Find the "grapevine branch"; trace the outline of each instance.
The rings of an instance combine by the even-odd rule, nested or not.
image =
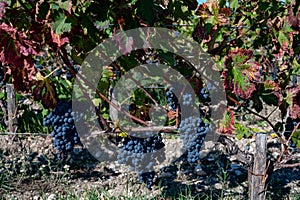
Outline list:
[[[100,92],[98,88],[96,88],[87,80],[79,73],[77,75],[87,84],[91,87],[95,89],[97,94],[98,95],[109,104],[114,107],[117,111],[122,113],[128,117],[134,120],[135,120],[140,123],[147,126],[151,126],[149,124],[142,120],[134,116],[127,112],[120,109],[119,106],[116,105],[112,102],[104,95]],[[62,57],[64,61],[66,63],[70,70],[72,76],[75,77],[76,77],[76,72],[75,70],[67,58],[67,53],[65,49],[62,49],[62,53],[63,53]],[[80,89],[84,92],[82,93],[86,93],[81,84],[79,84]],[[88,99],[90,99],[89,97]]]
[[[275,165],[280,165],[280,163],[282,160],[282,158],[285,152],[287,153],[285,154],[289,153],[287,151],[287,145],[290,140],[291,140],[293,133],[297,130],[299,125],[300,125],[300,123],[298,123],[294,128],[291,134],[286,143],[283,144],[283,151],[282,149],[281,153],[278,158]]]
[[[264,120],[270,125],[273,130],[275,130],[275,127],[270,121],[267,117],[263,116],[256,112],[243,105],[243,104],[239,102],[233,98],[229,96],[227,96],[227,98],[236,104],[243,107],[244,109],[260,118],[263,120]]]
[[[3,104],[2,100],[0,100],[0,106],[2,110],[4,115],[3,120],[4,118],[4,123],[7,125],[8,122],[7,121],[8,117],[7,119],[7,112],[5,106]]]
[[[70,72],[73,77],[76,77],[76,73],[74,68],[68,59],[68,56],[66,51],[63,47],[61,50],[63,54],[62,55],[60,51],[60,56],[61,56],[63,60],[69,68],[70,70]],[[97,112],[98,117],[100,118],[101,122],[105,127],[106,131],[110,131],[111,129],[100,113]],[[91,102],[93,105],[93,103],[88,96],[84,90],[82,86],[82,85],[79,84],[80,89],[83,91],[83,95],[89,100],[90,100],[90,104]]]
[[[29,10],[22,0],[18,0],[16,1],[20,3],[19,4],[23,7],[27,14],[31,16],[33,20],[35,18],[32,11]],[[28,2],[30,2],[29,0]]]
[[[158,105],[158,102],[153,98],[152,97],[145,89],[144,87],[139,84],[139,82],[132,77],[129,78],[132,79],[139,88],[148,96],[155,105],[156,107],[160,106],[161,107],[159,103]]]
[[[138,81],[132,77],[129,78],[134,81],[137,86],[148,96],[155,105],[157,108],[158,106],[162,108],[166,111],[166,109],[164,107],[160,106],[160,104],[153,98],[152,97]],[[116,68],[120,71],[121,71],[121,67],[117,64],[113,62],[112,65],[112,66]]]

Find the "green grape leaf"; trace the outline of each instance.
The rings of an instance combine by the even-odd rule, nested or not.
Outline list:
[[[46,17],[49,11],[50,7],[49,2],[43,2],[39,5],[38,9],[37,18],[40,20],[46,19]]]
[[[95,98],[92,100],[95,106],[97,106],[101,104],[102,103],[102,99],[100,98]]]
[[[279,31],[278,40],[278,41],[280,44],[282,46],[289,42],[288,38],[287,38],[283,32],[284,31]]]
[[[103,116],[102,117],[107,120],[110,118],[110,115],[106,113],[105,113],[101,115]]]
[[[300,147],[300,131],[298,130],[296,130],[292,135],[292,141],[298,146],[296,147]]]
[[[261,96],[263,101],[268,105],[270,105],[277,106],[278,104],[278,99],[276,95],[274,94],[268,94],[266,95],[262,94]]]
[[[239,1],[237,0],[230,0],[229,3],[230,8],[234,10],[235,11],[239,6]]]
[[[244,134],[242,133],[238,134],[236,134],[236,138],[239,140],[241,140],[244,136]]]
[[[234,84],[238,86],[236,87],[239,87],[242,91],[246,91],[248,84],[249,78],[245,76],[244,75],[241,71],[241,69],[237,67],[233,67],[232,72],[233,72],[234,80]]]
[[[300,65],[297,61],[296,58],[294,58],[292,63],[293,69],[292,73],[295,74],[300,74]]]
[[[63,1],[58,1],[58,6],[62,9],[69,12],[71,15],[72,1],[69,0],[67,1],[61,2]]]
[[[235,130],[234,128],[234,133],[236,134],[236,138],[239,140],[243,138],[247,138],[251,137],[250,129],[247,127],[241,124],[237,123],[235,123],[234,126]]]
[[[229,109],[228,109],[224,112],[223,117],[222,121],[221,119],[220,129],[219,127],[218,132],[225,134],[233,134],[235,129],[234,125],[235,123],[234,111],[233,111]]]
[[[71,23],[67,23],[67,21],[66,23],[67,17],[65,16],[61,13],[60,13],[58,18],[55,22],[54,20],[53,26],[54,32],[59,35],[64,33],[65,32],[69,32],[71,29]]]

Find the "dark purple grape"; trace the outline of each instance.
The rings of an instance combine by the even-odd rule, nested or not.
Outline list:
[[[70,101],[60,101],[55,109],[44,119],[43,124],[48,127],[51,126],[53,127],[53,131],[51,132],[51,136],[53,139],[53,143],[56,149],[59,150],[61,155],[60,158],[65,158],[67,154],[73,150],[74,146],[78,144],[81,145],[80,139],[75,127],[74,121],[74,117],[72,117],[76,115],[72,112],[72,105]],[[80,114],[76,114],[77,117]]]
[[[167,101],[172,110],[175,111],[177,107],[178,101],[178,100],[174,94],[173,92],[174,90],[175,89],[171,88],[167,90],[166,93]]]

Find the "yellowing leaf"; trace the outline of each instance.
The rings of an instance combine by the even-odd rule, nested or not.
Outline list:
[[[279,136],[275,133],[273,133],[269,135],[273,138],[277,138]]]
[[[124,132],[119,133],[118,136],[124,138],[126,138],[128,134],[127,133],[123,131]]]

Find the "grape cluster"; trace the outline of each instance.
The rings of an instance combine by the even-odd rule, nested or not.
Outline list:
[[[209,124],[203,121],[202,117],[197,118],[189,117],[185,119],[184,119],[180,122],[179,131],[181,134],[181,138],[183,141],[186,147],[187,151],[187,160],[190,164],[198,162],[200,150],[203,143],[206,135],[209,129]]]
[[[37,56],[35,60],[34,67],[39,70],[41,70],[45,67],[45,63],[42,63],[41,57],[39,56]]]
[[[70,72],[70,71],[69,67],[60,60],[57,58],[52,59],[50,60],[46,60],[50,57],[45,53],[44,54],[41,58],[41,56],[37,56],[35,60],[34,67],[39,70],[47,69],[53,72],[53,76],[60,77],[65,74],[65,78],[69,80],[70,80],[73,78]],[[77,72],[79,72],[81,68],[81,66],[79,65],[73,64],[73,62],[74,61],[70,60],[69,61],[76,71]]]
[[[192,102],[192,95],[190,94],[185,94],[182,96],[183,100],[183,105],[190,105]]]
[[[173,111],[176,111],[177,103],[178,105],[178,100],[175,95],[174,93],[174,89],[173,88],[169,88],[166,92],[167,101],[169,105]]]
[[[153,171],[149,171],[151,172],[138,172],[138,178],[140,182],[145,183],[147,188],[150,189],[151,189],[152,185],[153,185],[153,181],[155,176],[155,172]]]
[[[52,130],[51,135],[53,138],[53,142],[56,149],[60,151],[60,154],[58,154],[58,159],[62,159],[62,156],[66,156],[68,153],[72,151],[75,145],[80,144],[80,139],[75,127],[74,120],[74,119],[78,119],[81,117],[83,117],[82,114],[76,114],[73,112],[71,107],[72,105],[70,101],[66,101],[62,100],[58,104],[56,108],[44,119],[43,124],[43,125],[48,127],[51,126],[53,127],[53,132]]]
[[[3,85],[3,81],[4,77],[1,73],[1,70],[0,73],[0,85]]]
[[[298,83],[297,76],[296,75],[292,75],[292,79],[291,77],[292,80],[291,81],[293,86],[296,87],[297,87]]]
[[[118,156],[119,163],[127,163],[131,161],[132,166],[137,166],[140,160],[144,158],[145,154],[154,152],[164,147],[164,142],[163,144],[162,138],[160,134],[158,134],[147,138],[143,138],[133,137],[134,136],[127,137],[123,140],[120,148],[121,152]],[[151,168],[150,164],[149,166],[149,170]]]
[[[203,87],[200,91],[200,93],[199,98],[202,103],[205,103],[210,102],[211,99],[210,98],[209,92],[207,88],[205,87]]]
[[[156,134],[156,135],[148,137],[149,138],[141,138],[130,136],[123,139],[120,149],[121,150],[119,156],[118,154],[118,159],[119,163],[128,164],[132,166],[134,170],[138,170],[139,168],[143,163],[141,162],[146,162],[147,164],[146,168],[148,172],[144,172],[140,171],[139,174],[139,180],[147,185],[148,188],[152,188],[151,187],[153,183],[153,180],[155,173],[152,169],[154,163],[150,161],[154,159],[154,158],[150,157],[154,154],[150,154],[164,147],[164,142],[163,144],[162,138],[160,134]]]
[[[63,71],[59,64],[56,64],[56,66],[54,65],[51,66],[51,71],[54,71],[53,76],[60,77],[63,73]]]
[[[73,78],[72,74],[71,74],[68,66],[66,66],[66,70],[67,70],[66,74],[66,78],[69,80],[71,80]],[[78,72],[80,71],[80,65],[73,65],[73,66],[77,73]]]
[[[285,125],[285,132],[284,134],[286,139],[288,139],[291,135],[295,127],[300,121],[299,119],[293,119],[289,117],[288,117],[286,122]],[[290,140],[290,144],[289,144],[292,148],[296,148],[296,144],[292,141],[294,140]]]
[[[278,66],[276,64],[272,64],[272,68],[269,69],[269,73],[273,81],[276,81],[277,80],[277,76],[279,71],[278,70]]]

